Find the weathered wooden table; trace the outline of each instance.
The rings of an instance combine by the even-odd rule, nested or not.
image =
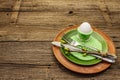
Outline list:
[[[120,1],[118,0],[0,0],[0,80],[120,80],[120,47]],[[78,74],[71,71],[70,71],[62,66],[55,58],[53,54],[51,46],[51,42],[57,33],[62,29],[72,25],[78,25],[85,21],[89,22],[109,35],[112,39],[113,40],[116,47],[116,51],[118,56],[117,62],[110,67],[110,68],[103,72],[98,74],[88,75]]]

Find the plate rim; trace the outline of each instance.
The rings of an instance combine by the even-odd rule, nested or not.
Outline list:
[[[103,61],[95,65],[89,66],[83,66],[75,64],[66,59],[62,54],[59,48],[55,46],[52,46],[54,56],[55,56],[58,61],[59,62],[65,67],[70,70],[78,73],[89,74],[97,73],[105,70],[109,67],[110,67],[111,63],[106,63],[108,62]],[[108,45],[108,51],[111,53],[116,54],[114,43],[112,41],[110,37],[100,30],[94,27],[92,27],[94,31],[98,32],[102,37],[103,35],[103,37],[106,41]],[[60,41],[61,37],[70,30],[76,29],[78,26],[76,25],[74,26],[72,26],[65,28],[58,33],[54,39],[54,41]]]

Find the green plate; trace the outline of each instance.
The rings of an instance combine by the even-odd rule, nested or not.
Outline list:
[[[68,40],[70,38],[76,41],[80,44],[83,44],[87,46],[91,46],[96,48],[103,52],[107,52],[108,50],[107,44],[103,37],[99,34],[97,32],[93,32],[93,34],[91,35],[89,40],[85,42],[82,42],[79,38],[77,34],[77,30],[72,30],[68,32],[64,35],[67,36]],[[95,57],[91,56],[88,54],[86,55],[82,53],[74,52],[70,52],[69,54],[65,54],[65,49],[64,48],[60,48],[61,51],[64,56],[69,60],[74,63],[81,65],[93,65],[98,63],[102,61],[102,60]]]

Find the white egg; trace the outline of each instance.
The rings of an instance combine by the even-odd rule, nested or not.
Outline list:
[[[92,30],[91,25],[87,22],[85,22],[81,24],[78,28],[78,30],[84,33],[90,33]]]

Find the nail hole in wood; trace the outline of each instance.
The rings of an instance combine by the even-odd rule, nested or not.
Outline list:
[[[73,12],[74,11],[69,11],[69,14],[72,14]]]
[[[10,15],[8,13],[5,15]]]
[[[0,35],[1,38],[3,36],[1,35]]]

